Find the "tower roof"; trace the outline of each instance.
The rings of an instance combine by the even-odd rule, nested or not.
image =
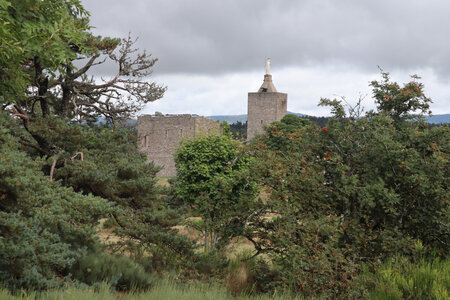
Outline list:
[[[259,90],[257,91],[260,92],[277,92],[277,91],[272,81],[272,76],[270,73],[270,59],[269,57],[266,61],[266,73],[264,76],[264,81]]]
[[[277,92],[277,91],[272,81],[272,75],[270,74],[265,74],[264,77],[264,81],[259,90],[257,91],[260,92]]]

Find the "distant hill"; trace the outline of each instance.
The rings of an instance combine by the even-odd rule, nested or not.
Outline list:
[[[209,116],[205,117],[216,121],[225,121],[230,124],[231,124],[235,123],[239,121],[243,123],[247,122],[247,117],[246,113],[241,115],[221,115]],[[425,117],[428,123],[441,124],[446,123],[450,123],[450,114],[438,114],[440,115],[427,116]],[[288,112],[288,114],[293,114],[302,117],[311,117],[307,115],[300,113]]]
[[[441,124],[446,123],[450,123],[450,114],[441,114],[437,115],[432,115],[431,117],[429,116],[426,117],[428,123]]]
[[[247,114],[243,114],[241,115],[223,115],[207,116],[205,117],[216,121],[225,121],[230,124],[232,124],[238,122],[238,121],[244,123],[247,121]],[[307,115],[301,113],[297,113],[291,112],[288,111],[288,114],[292,114],[296,115],[300,117],[307,117]]]
[[[245,123],[247,120],[247,114],[244,114],[240,115],[220,115],[210,116],[206,116],[206,118],[211,119],[215,121],[225,121],[230,124],[231,124],[235,123],[239,121],[243,123]]]

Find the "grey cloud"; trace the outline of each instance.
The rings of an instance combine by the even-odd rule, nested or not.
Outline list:
[[[92,14],[91,20],[97,34],[125,37],[130,32],[139,38],[138,47],[152,53],[160,60],[156,69],[158,73],[199,73],[212,74],[262,69],[266,57],[271,57],[275,68],[338,63],[372,72],[380,65],[387,70],[398,69],[431,68],[445,77],[450,76],[450,34],[449,1],[391,0],[364,1],[360,0],[323,1],[311,0],[284,0],[280,1],[258,0],[234,0],[224,1],[202,0],[155,0],[151,1],[95,0],[82,0],[83,4]]]

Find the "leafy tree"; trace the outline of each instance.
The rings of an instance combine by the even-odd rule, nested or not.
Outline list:
[[[175,155],[175,162],[177,170],[177,177],[175,183],[175,195],[191,208],[194,215],[202,217],[201,229],[204,234],[204,244],[206,249],[213,249],[217,247],[224,246],[231,237],[240,235],[244,226],[238,219],[248,213],[256,192],[256,187],[249,179],[248,168],[250,161],[249,157],[240,149],[240,144],[227,136],[210,135],[206,137],[200,137],[182,142]]]
[[[6,25],[0,36],[5,45],[12,45],[11,53],[6,52],[0,57],[2,68],[0,93],[3,109],[22,119],[24,128],[29,132],[29,137],[24,143],[33,145],[43,155],[51,156],[57,152],[54,146],[42,137],[41,133],[30,130],[33,122],[42,117],[55,116],[68,120],[91,120],[101,116],[114,120],[126,118],[138,111],[145,103],[160,99],[166,88],[143,79],[151,74],[151,69],[156,61],[144,52],[139,54],[133,47],[133,40],[129,37],[121,41],[117,39],[94,37],[89,31],[88,14],[83,8],[78,0],[63,1],[43,0],[21,0],[10,2],[2,0],[2,12],[0,16]],[[108,59],[117,65],[117,71],[111,78],[99,83],[89,78],[88,74],[94,66],[104,63]]]
[[[286,150],[290,149],[292,142],[290,141],[294,140],[298,130],[304,127],[311,126],[312,124],[308,119],[302,118],[292,114],[288,114],[279,121],[274,122],[265,128],[267,134],[264,136],[262,136],[258,139],[253,141],[253,143],[258,143],[261,148],[267,147],[270,149],[279,151],[280,150]]]
[[[259,201],[257,212],[247,222],[245,233],[255,245],[256,254],[266,254],[274,264],[274,269],[278,272],[277,283],[308,296],[320,295],[324,297],[333,297],[346,291],[357,269],[352,260],[345,255],[347,249],[340,242],[340,226],[344,219],[332,209],[334,199],[327,196],[328,188],[323,184],[326,180],[322,163],[323,157],[316,154],[321,152],[318,133],[320,129],[311,123],[286,133],[275,126],[268,127],[269,133],[255,142],[252,147],[255,158],[251,173],[269,196],[265,201]]]
[[[309,116],[299,117],[293,114],[288,114],[284,117],[287,118],[284,122],[301,122],[297,125],[302,126],[306,124],[301,123],[304,121],[297,121],[300,120],[309,120],[314,123],[321,127],[326,125],[327,122],[329,118],[327,117],[319,117]],[[241,139],[245,140],[246,139],[247,129],[247,122],[243,123],[243,122],[238,121],[229,125],[234,138],[237,139]],[[279,122],[275,122],[273,123],[279,124]],[[282,122],[284,121],[279,121]],[[290,124],[293,125],[295,124]]]
[[[80,52],[86,52],[90,50],[87,46],[81,47],[88,37],[87,13],[80,4],[78,0],[62,1],[52,1],[48,0],[40,1],[27,0],[9,1],[2,0],[2,20],[5,27],[2,26],[2,45],[12,45],[2,57],[2,79],[7,79],[2,83],[1,96],[4,104],[17,103],[27,98],[27,88],[32,84],[39,85],[41,89],[48,88],[48,80],[45,73],[56,75],[57,71],[62,71],[65,60],[77,58],[73,48],[78,47]],[[43,96],[42,91],[38,96]]]
[[[449,240],[448,175],[449,128],[444,126],[430,130],[422,120],[411,121],[408,113],[402,110],[405,104],[414,110],[415,96],[423,94],[421,83],[413,83],[420,90],[405,96],[402,89],[398,88],[398,104],[387,111],[367,112],[367,116],[362,116],[363,109],[359,106],[349,108],[350,115],[346,115],[345,108],[339,100],[322,99],[321,105],[330,105],[335,116],[322,128],[312,125],[307,125],[288,133],[273,126],[268,128],[268,134],[252,145],[255,158],[251,172],[270,195],[268,201],[259,203],[261,210],[247,224],[246,233],[252,236],[257,252],[269,255],[280,269],[280,282],[308,295],[323,294],[332,297],[348,293],[360,265],[366,262],[373,263],[396,253],[411,254],[414,247],[414,240],[418,239],[442,255],[447,255]],[[385,83],[372,82],[375,101],[380,101],[380,92],[393,84]],[[418,105],[423,108],[428,98],[420,98]]]
[[[311,123],[308,119],[302,118],[292,114],[286,114],[279,122],[275,122],[270,125],[275,128],[273,129],[281,130],[287,133],[291,133],[295,131],[297,129],[311,124]]]
[[[417,81],[421,78],[415,74],[411,76],[413,80],[406,84],[401,88],[397,82],[391,82],[388,72],[382,72],[382,81],[372,81],[370,85],[373,87],[373,95],[379,111],[388,115],[397,121],[398,120],[407,118],[409,114],[414,112],[425,113],[427,112],[431,114],[430,107],[431,99],[425,96],[423,89],[423,84]]]

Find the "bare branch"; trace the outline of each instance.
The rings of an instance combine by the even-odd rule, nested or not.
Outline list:
[[[18,117],[22,119],[27,121],[29,120],[29,116],[23,114],[17,113],[15,114],[13,114],[12,117]]]
[[[86,65],[81,68],[76,72],[72,74],[72,78],[77,78],[81,76],[81,75],[86,73],[94,64],[95,60],[99,57],[100,54],[95,54],[97,55],[92,56],[88,62],[87,61]],[[99,64],[103,63],[106,59],[106,58],[101,62],[95,64]]]
[[[54,160],[51,167],[50,172],[50,176],[49,181],[52,182],[53,180],[54,171],[57,161],[57,159],[54,159]]]
[[[84,157],[83,152],[78,152],[73,156],[71,157],[71,161],[73,161],[78,155],[80,156],[80,160],[83,161],[84,159]]]

